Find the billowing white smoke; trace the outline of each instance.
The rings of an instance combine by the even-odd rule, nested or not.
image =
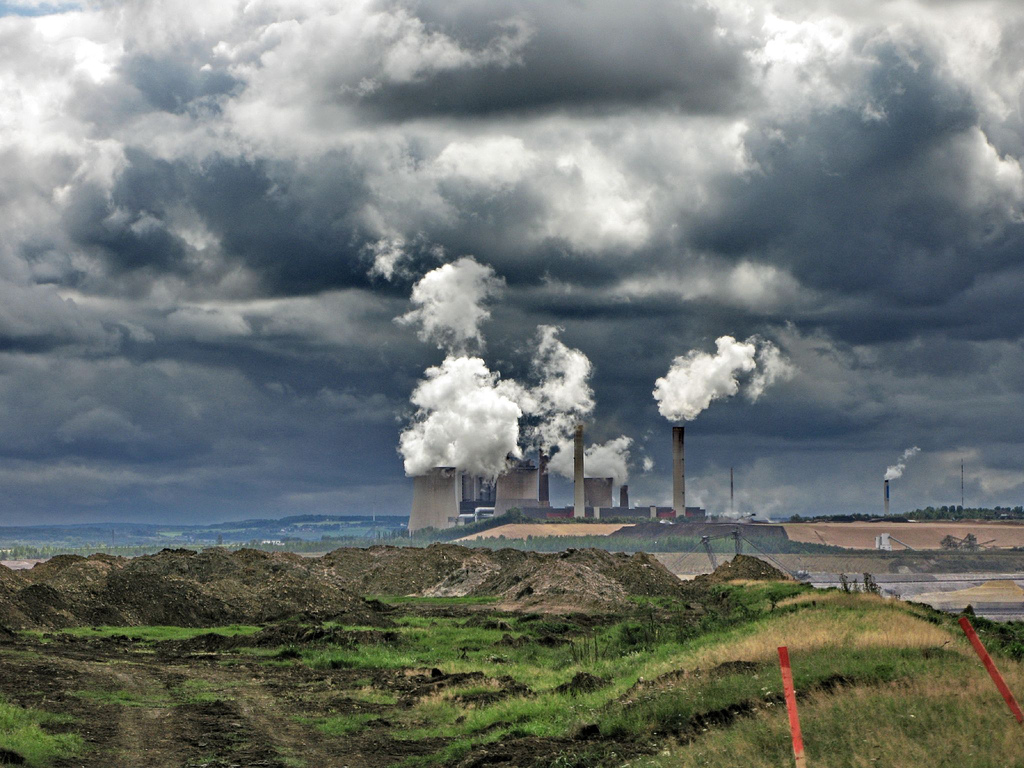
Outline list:
[[[587,477],[611,477],[616,485],[628,481],[629,472],[628,468],[632,438],[621,436],[600,444],[593,444],[585,449],[584,454],[585,473]],[[558,452],[554,454],[549,464],[549,470],[569,478],[573,477],[573,455],[574,447],[571,441],[558,444]]]
[[[409,427],[401,433],[399,450],[403,457],[406,475],[424,475],[436,466],[449,466],[492,478],[505,469],[508,454],[518,458],[523,455],[519,445],[519,420],[523,413],[517,402],[522,398],[521,388],[512,381],[501,381],[496,373],[491,372],[480,357],[448,357],[441,365],[428,368],[410,397],[417,410]]]
[[[915,455],[920,452],[920,448],[915,446],[905,450],[896,464],[889,466],[886,470],[884,477],[885,480],[892,480],[900,478],[905,470],[907,461]]]
[[[753,376],[745,389],[745,395],[752,402],[756,402],[766,389],[777,381],[783,381],[791,379],[795,374],[795,369],[792,364],[772,342],[755,337],[751,337],[748,342],[754,342],[757,347],[756,363],[757,367]]]
[[[540,327],[537,353],[533,366],[541,383],[529,390],[528,397],[521,405],[529,415],[537,418],[537,424],[530,429],[532,441],[540,448],[546,449],[571,439],[575,425],[592,412],[595,405],[589,381],[593,366],[582,351],[568,347],[556,337],[561,328],[545,325]]]
[[[780,379],[792,377],[794,368],[773,343],[754,336],[741,343],[731,336],[722,336],[716,340],[717,351],[714,355],[694,349],[685,356],[675,358],[666,376],[657,379],[654,393],[661,415],[672,421],[692,420],[717,399],[732,397],[739,392],[742,378],[750,376],[745,388],[747,397],[755,402],[769,385]]]
[[[470,348],[483,349],[483,338],[480,331],[480,324],[491,316],[484,303],[502,289],[505,280],[497,276],[490,266],[480,264],[471,257],[467,256],[428,272],[413,288],[411,299],[416,308],[396,319],[401,324],[419,324],[418,337],[423,341],[434,344],[452,354],[465,354]]]
[[[537,352],[533,367],[540,383],[523,394],[525,398],[521,403],[525,413],[537,420],[530,430],[531,442],[541,449],[556,448],[548,470],[569,478],[573,478],[573,438],[575,426],[592,413],[595,406],[594,395],[589,383],[593,368],[587,356],[581,351],[567,346],[557,338],[559,327],[539,326],[539,338]],[[624,435],[602,444],[592,444],[584,451],[586,474],[590,477],[612,477],[619,485],[628,479],[629,448],[633,440]]]

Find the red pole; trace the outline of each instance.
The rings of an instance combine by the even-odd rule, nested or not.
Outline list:
[[[806,762],[804,754],[804,749],[797,709],[788,650],[787,646],[780,646],[778,650],[785,698],[789,719],[796,768],[806,768]]]
[[[1024,715],[980,639],[966,617],[961,617],[958,622],[980,658],[1002,696],[1019,724],[1024,722]]]

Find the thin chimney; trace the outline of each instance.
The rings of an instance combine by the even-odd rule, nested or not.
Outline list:
[[[575,430],[574,453],[574,518],[585,518],[584,455],[584,428],[582,424],[578,424]]]
[[[884,483],[884,513],[887,517],[889,515],[890,507],[889,480],[885,478]]]
[[[538,484],[538,499],[540,507],[548,507],[550,502],[549,493],[549,480],[548,469],[549,455],[542,450],[539,455]]]
[[[685,502],[685,467],[684,444],[684,426],[672,427],[673,455],[673,508],[679,517],[685,516],[686,511]]]
[[[628,485],[624,484],[620,486],[620,499],[619,504],[620,508],[628,508],[629,504]]]

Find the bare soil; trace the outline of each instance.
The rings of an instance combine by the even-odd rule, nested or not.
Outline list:
[[[694,586],[738,580],[753,581],[791,581],[792,577],[759,558],[740,554],[736,556],[728,562],[722,564],[710,574],[697,576],[692,583]]]
[[[426,548],[375,547],[338,549],[317,559],[244,549],[232,552],[216,548],[197,553],[190,550],[165,550],[157,554],[131,559],[98,554],[89,557],[59,556],[19,573],[0,567],[0,626],[16,629],[55,628],[88,625],[168,625],[190,627],[273,622],[295,617],[311,620],[341,620],[350,625],[387,626],[387,607],[359,595],[371,594],[446,597],[495,597],[505,609],[552,612],[618,609],[635,596],[679,597],[682,593],[679,581],[654,558],[644,553],[629,555],[590,549],[547,554],[506,549],[494,551],[437,543]]]

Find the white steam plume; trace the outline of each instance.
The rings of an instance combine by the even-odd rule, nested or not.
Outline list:
[[[505,469],[507,456],[522,457],[519,441],[519,420],[523,413],[517,402],[522,398],[521,388],[514,382],[500,380],[497,374],[491,372],[481,358],[449,356],[441,365],[428,368],[410,397],[417,410],[410,426],[401,433],[399,451],[403,456],[406,475],[423,475],[435,466],[450,466],[482,476],[494,477]]]
[[[452,354],[464,354],[471,348],[481,349],[484,345],[479,325],[491,315],[484,305],[486,300],[500,291],[505,281],[498,277],[490,266],[484,265],[467,256],[428,272],[413,288],[411,299],[416,308],[396,319],[400,324],[420,324],[418,336],[422,341],[432,343]]]
[[[784,381],[793,378],[796,370],[792,364],[772,342],[755,337],[751,337],[747,342],[754,342],[757,347],[756,363],[757,367],[755,372],[745,390],[746,397],[752,402],[756,402],[766,389],[777,381]]]
[[[373,256],[373,264],[369,271],[370,277],[379,276],[389,281],[393,279],[397,273],[402,274],[404,270],[401,265],[407,256],[405,240],[400,237],[384,237],[364,247]]]
[[[531,440],[543,450],[570,440],[576,424],[593,411],[595,405],[589,381],[593,366],[582,351],[567,346],[556,337],[561,328],[545,325],[539,327],[538,347],[533,367],[540,380],[538,385],[529,390],[528,397],[521,404],[525,412],[538,420],[530,431]]]
[[[654,393],[661,415],[672,421],[692,420],[717,399],[731,397],[738,393],[741,385],[740,378],[752,374],[746,386],[747,397],[753,401],[757,400],[767,387],[777,380],[792,377],[794,369],[774,344],[754,336],[741,343],[731,336],[721,336],[716,341],[717,350],[714,355],[697,350],[675,358],[666,376],[656,379]]]
[[[594,396],[589,381],[593,369],[590,361],[582,351],[569,347],[557,338],[560,328],[546,325],[539,327],[537,354],[532,367],[541,382],[524,394],[523,409],[536,423],[530,430],[531,441],[541,449],[556,448],[548,469],[569,478],[573,478],[573,437],[575,425],[591,414],[595,408]],[[628,479],[629,448],[633,441],[624,435],[602,444],[593,444],[585,449],[585,464],[587,477],[612,477],[619,485]]]
[[[584,464],[586,477],[612,477],[615,484],[622,484],[628,480],[629,473],[628,468],[632,438],[620,436],[601,444],[592,444],[584,450]],[[549,463],[549,470],[569,478],[573,478],[573,454],[574,446],[570,440],[558,444],[558,452],[554,454]]]
[[[885,480],[892,480],[900,478],[905,470],[907,461],[920,452],[920,448],[915,446],[905,450],[896,464],[889,466],[886,470],[884,477]]]

